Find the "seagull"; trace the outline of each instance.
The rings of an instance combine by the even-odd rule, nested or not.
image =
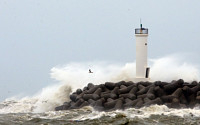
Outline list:
[[[89,73],[94,73],[90,70],[92,69],[89,69]]]

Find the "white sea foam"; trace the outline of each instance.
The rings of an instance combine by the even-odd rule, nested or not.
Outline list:
[[[123,115],[123,116],[131,119],[132,118],[138,117],[139,118],[147,118],[152,115],[162,115],[171,116],[188,117],[200,117],[200,110],[199,108],[189,109],[190,108],[182,109],[176,109],[168,108],[167,106],[163,105],[152,105],[152,106],[140,108],[140,109],[131,108],[124,110],[119,110],[108,112],[100,112],[93,110],[92,113],[84,114],[80,116],[73,118],[73,120],[82,120],[93,119],[97,119],[104,116],[115,117],[118,115]]]
[[[82,88],[87,85],[87,83],[101,84],[108,81],[115,82],[123,80],[128,81],[133,81],[135,74],[135,63],[126,63],[125,65],[121,64],[116,64],[101,62],[91,62],[89,63],[70,63],[64,66],[56,66],[51,69],[51,77],[59,82],[57,85],[49,86],[44,88],[38,93],[31,97],[24,97],[20,99],[12,98],[6,100],[0,104],[0,113],[7,113],[30,112],[40,112],[53,111],[56,106],[60,105],[64,102],[69,100],[69,94],[74,91],[78,88]],[[200,79],[200,75],[199,70],[197,66],[186,62],[180,61],[177,56],[169,56],[161,58],[150,60],[151,67],[150,76],[152,81],[160,80],[161,81],[167,81],[169,82],[173,80],[182,79],[185,81],[190,82],[194,80],[199,81]],[[88,69],[92,69],[93,73],[88,73]]]

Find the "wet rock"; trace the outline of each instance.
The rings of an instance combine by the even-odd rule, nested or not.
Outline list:
[[[81,98],[83,97],[84,93],[83,91],[82,93],[76,96],[75,102]]]
[[[138,95],[137,98],[142,98],[142,99],[147,97],[147,94],[142,94],[144,95]]]
[[[90,104],[86,101],[85,101],[78,107],[81,108],[85,106],[88,106]]]
[[[84,87],[83,90],[84,91],[88,90],[88,87]]]
[[[186,104],[181,104],[180,102],[179,106],[180,104],[180,108],[187,108]]]
[[[115,82],[116,86],[121,87],[119,86],[124,85],[125,81],[121,81],[116,83]]]
[[[81,89],[77,89],[76,92],[78,95],[82,93],[82,90]]]
[[[180,103],[179,99],[175,98],[174,97],[171,104],[172,108],[180,108]]]
[[[142,107],[144,102],[143,101],[141,98],[140,100],[138,100],[135,106],[137,108],[141,108]]]
[[[148,90],[148,89],[149,88],[145,87],[141,89],[137,92],[137,95],[141,95],[146,93]]]
[[[168,83],[159,81],[155,81],[157,82],[154,82],[155,86],[160,86],[158,87],[162,88],[166,85],[170,83]]]
[[[95,100],[91,99],[88,100],[89,105],[94,106],[95,104]]]
[[[164,96],[165,95],[166,95],[165,91],[161,88],[158,86],[157,86],[154,88],[155,96],[160,97]]]
[[[118,93],[120,94],[129,93],[130,91],[134,86],[135,85],[130,85],[130,86],[122,88],[118,90],[119,92]],[[121,87],[121,86],[120,85],[120,87]]]
[[[109,99],[108,97],[107,102],[112,101],[114,101],[114,99],[110,98]]]
[[[136,85],[136,84],[131,81],[123,83],[123,85],[127,86],[127,87],[131,85],[137,86]]]
[[[84,94],[83,97],[84,100],[86,101],[90,99],[97,100],[101,97],[100,96],[96,94]]]
[[[142,86],[144,85],[138,84],[138,86],[137,86],[139,90],[141,90],[146,87]]]
[[[99,87],[100,86],[92,86],[91,88],[87,87],[90,89],[85,92],[87,94],[91,94],[95,92]]]
[[[104,103],[104,107],[107,109],[111,109],[115,106],[116,102],[116,100],[114,100]]]
[[[140,84],[146,87],[150,85],[152,85],[152,83],[148,82],[140,82]]]
[[[128,87],[124,85],[120,85],[120,89],[124,89]]]
[[[194,81],[190,84],[196,86],[198,85],[198,82],[196,81]]]
[[[71,105],[70,109],[72,109],[79,108],[79,107],[84,101],[85,100],[81,99]]]
[[[105,85],[108,89],[112,90],[115,86],[115,84],[111,82],[106,82]]]
[[[153,100],[149,100],[143,105],[148,106],[154,104],[160,105],[164,103],[162,101],[159,97]]]
[[[182,89],[186,96],[188,96],[192,94],[193,92],[190,87],[186,86],[185,85]]]
[[[87,88],[90,89],[94,87],[94,84],[92,83],[88,83]]]
[[[147,94],[154,94],[154,90],[155,86],[153,86],[149,88],[147,92]]]
[[[107,82],[105,84],[95,85],[90,83],[82,90],[78,89],[70,95],[70,101],[66,102],[62,105],[55,108],[55,110],[66,110],[75,109],[90,105],[96,110],[101,111],[110,111],[120,109],[124,109],[132,107],[137,108],[144,106],[149,106],[153,104],[164,104],[171,108],[186,108],[184,107],[192,108],[196,106],[200,105],[200,83],[194,81],[191,83],[187,83],[180,79],[181,80],[173,81],[169,83],[158,81],[153,83],[147,82],[141,82],[137,83],[121,81],[117,83]]]
[[[200,91],[198,91],[196,95],[196,96],[200,96]]]
[[[116,102],[114,109],[114,110],[119,109],[123,109],[123,100],[122,99],[118,99]]]
[[[101,97],[106,99],[109,98],[116,99],[117,97],[117,95],[112,93],[103,93],[102,92]]]
[[[171,95],[177,98],[179,98],[180,97],[182,93],[182,89],[180,88],[179,88]]]
[[[200,86],[198,85],[192,88],[191,89],[192,93],[196,94],[199,90],[200,92]]]
[[[128,103],[132,101],[131,99],[127,98],[124,99],[125,103]]]
[[[143,99],[144,103],[150,102],[151,100],[150,99],[146,97],[146,98]]]
[[[119,97],[128,98],[132,100],[136,99],[136,96],[133,94],[127,93],[129,94],[120,94]]]
[[[115,87],[111,92],[111,93],[115,94],[119,94],[119,87]]]
[[[175,90],[183,85],[184,81],[181,79],[177,81],[172,81],[172,83],[170,84],[165,85],[164,87],[164,91],[168,93],[169,94],[170,94],[175,91]]]
[[[106,100],[102,98],[98,100],[95,102],[94,108],[101,111],[102,110],[104,109],[103,105],[105,101]]]
[[[180,103],[184,104],[188,104],[187,100],[184,95],[183,93],[179,98],[180,99]]]
[[[172,102],[172,101],[174,97],[175,96],[169,95],[164,95],[166,96],[162,96],[161,99],[163,102],[168,103]]]
[[[141,100],[143,99],[139,98],[134,100],[125,99],[125,102],[124,106],[125,110],[126,108],[135,107],[139,108],[137,107],[139,104],[138,102],[142,102],[140,101],[144,102]],[[136,106],[137,103],[138,103],[138,105]]]
[[[137,95],[136,94],[136,93],[138,90],[138,88],[137,87],[133,87],[129,92],[131,94]]]
[[[76,100],[77,95],[76,94],[72,94],[71,96],[70,94],[70,99],[75,102]]]
[[[100,88],[96,89],[97,90],[93,93],[99,95],[100,97],[102,90],[103,89]]]
[[[70,105],[70,103],[69,102],[65,102],[63,105],[63,110],[65,110],[69,109]]]

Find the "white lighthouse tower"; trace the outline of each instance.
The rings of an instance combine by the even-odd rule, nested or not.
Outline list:
[[[149,81],[149,76],[150,68],[148,67],[147,58],[147,48],[148,44],[147,42],[148,34],[148,30],[147,28],[143,28],[142,25],[143,24],[140,24],[140,28],[136,28],[135,30],[136,44],[136,77],[135,81],[139,82],[140,81]]]

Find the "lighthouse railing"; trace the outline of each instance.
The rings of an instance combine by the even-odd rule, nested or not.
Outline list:
[[[148,29],[144,28],[137,28],[139,29],[135,29],[135,34],[148,34]]]

